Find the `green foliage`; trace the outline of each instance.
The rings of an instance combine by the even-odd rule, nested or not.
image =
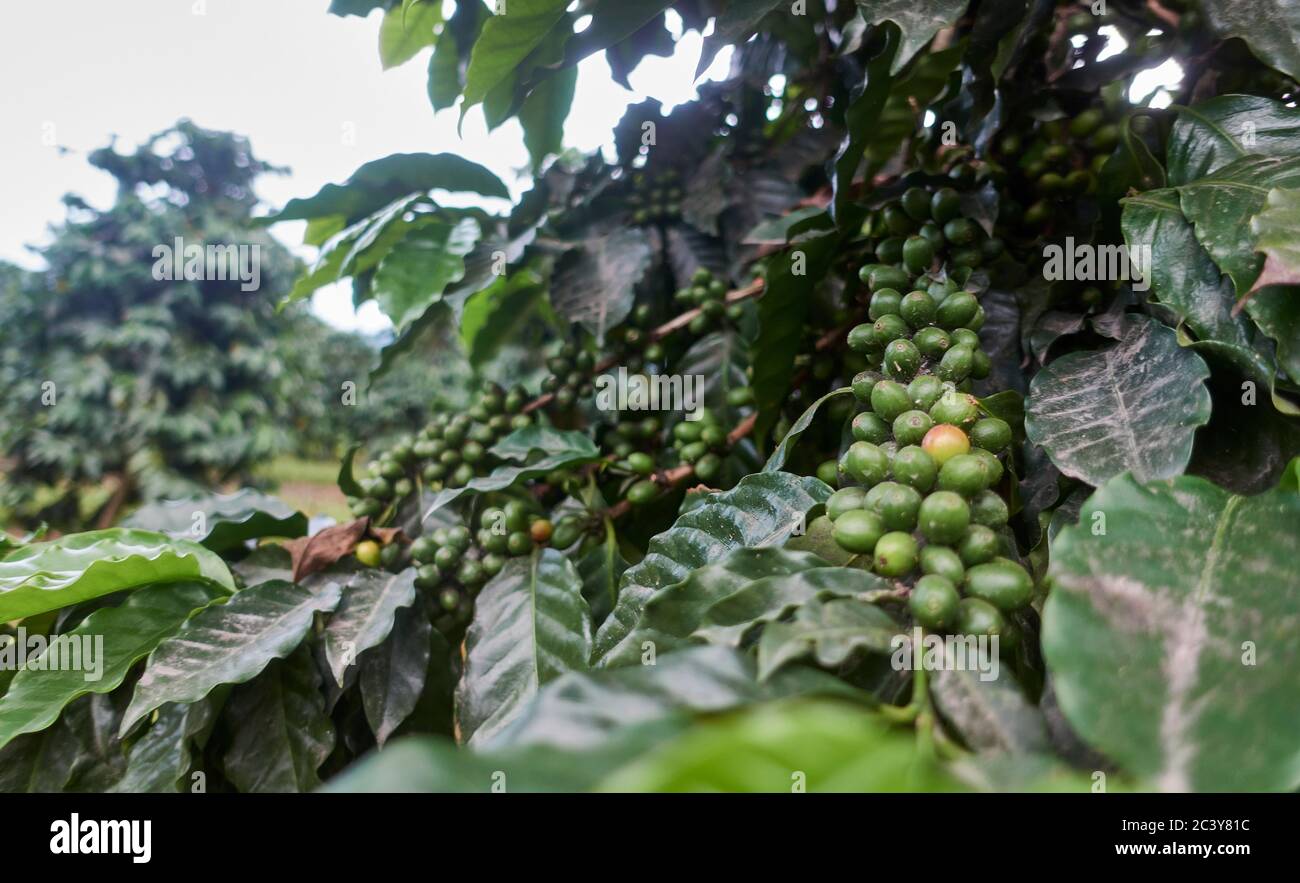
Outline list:
[[[1267,3],[1128,5],[1094,17],[1075,4],[953,0],[809,5],[805,16],[769,0],[724,3],[514,1],[499,15],[482,2],[334,0],[336,16],[378,15],[380,62],[401,65],[432,45],[428,91],[432,107],[522,123],[533,188],[509,208],[452,208],[441,192],[506,200],[510,189],[479,165],[450,153],[388,156],[268,218],[305,220],[319,259],[255,311],[220,287],[145,289],[139,254],[171,225],[247,236],[257,164],[239,142],[187,129],[198,158],[169,165],[155,149],[97,158],[124,181],[161,183],[194,199],[144,201],[130,185],[110,212],[69,222],[42,277],[0,271],[17,334],[64,346],[102,433],[70,444],[18,405],[0,414],[23,475],[86,484],[106,472],[120,432],[176,474],[215,487],[280,448],[248,443],[240,409],[257,397],[261,424],[344,458],[338,480],[358,521],[306,536],[302,516],[255,491],[141,507],[128,528],[55,538],[12,535],[0,549],[2,637],[113,637],[100,682],[32,660],[0,681],[0,790],[175,791],[200,770],[215,791],[535,791],[1086,790],[1104,768],[1110,790],[1296,790],[1299,746],[1295,702],[1300,369],[1294,224],[1300,152],[1295,22]],[[688,32],[706,29],[702,67],[730,45],[733,71],[666,115],[653,99],[629,107],[613,134],[614,158],[562,151],[579,60],[601,51],[619,83],[647,56],[671,54],[670,8]],[[210,429],[179,396],[147,424],[109,412],[125,354],[149,353],[156,371],[193,371],[220,417]],[[137,311],[170,296],[191,321],[260,331],[255,392],[228,379],[220,358]],[[303,320],[293,303],[338,280],[380,307],[396,326],[381,352]],[[1143,258],[1131,273],[1063,271],[1052,247],[1116,255],[1126,245]],[[1136,76],[1169,58],[1184,62],[1185,81],[1143,107],[1125,99]],[[30,380],[26,339],[5,337],[0,381]],[[1097,61],[1112,26],[1129,46]],[[24,512],[59,512],[49,491]],[[287,377],[297,396],[271,395]]]

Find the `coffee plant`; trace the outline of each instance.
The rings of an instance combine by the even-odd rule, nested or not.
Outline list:
[[[380,19],[380,61],[396,67],[430,47],[429,102],[520,126],[530,155],[531,188],[502,213],[464,205],[509,199],[509,188],[486,168],[455,153],[393,154],[277,211],[264,222],[304,221],[319,256],[285,298],[288,306],[341,279],[391,318],[395,331],[370,376],[377,384],[409,364],[440,366],[422,413],[397,434],[363,426],[346,443],[338,480],[356,519],[309,534],[303,515],[253,490],[146,505],[119,527],[53,538],[13,536],[0,563],[0,616],[8,633],[55,648],[104,635],[101,678],[30,660],[0,675],[0,784],[8,790],[431,791],[722,790],[1295,791],[1300,785],[1300,459],[1300,110],[1300,21],[1248,0],[1217,2],[579,0],[333,1],[332,14]],[[629,106],[606,153],[562,150],[580,60],[602,52],[617,82],[693,30],[703,34],[702,72],[725,48],[731,72],[667,114],[654,99]],[[1173,60],[1183,77],[1143,94],[1150,72]]]

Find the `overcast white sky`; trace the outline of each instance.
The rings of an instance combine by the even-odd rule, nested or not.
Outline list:
[[[187,116],[201,126],[244,133],[261,159],[291,168],[290,176],[264,176],[257,188],[266,203],[278,207],[294,196],[310,195],[326,182],[342,182],[359,164],[396,152],[456,152],[490,167],[518,194],[528,181],[519,177],[528,159],[514,121],[488,135],[477,110],[467,116],[462,137],[456,134],[457,108],[434,116],[424,91],[428,50],[398,69],[383,72],[377,55],[378,12],[365,20],[327,15],[328,0],[48,0],[6,5],[0,36],[0,199],[0,259],[35,268],[41,261],[24,247],[48,241],[48,225],[63,219],[62,195],[73,191],[100,208],[112,202],[113,178],[88,166],[84,156],[116,135],[123,150]],[[631,77],[634,93],[612,82],[602,56],[590,57],[581,65],[574,107],[565,129],[565,145],[587,151],[603,147],[627,104],[652,96],[671,106],[695,96],[692,76],[701,48],[699,34],[689,34],[672,59],[648,58]],[[320,291],[312,304],[316,312],[335,326],[377,331],[389,325],[372,303],[354,314],[346,286]],[[301,225],[285,223],[273,231],[308,260],[315,250],[300,247]],[[721,54],[710,75],[724,74],[729,53]],[[62,154],[50,141],[72,152]]]

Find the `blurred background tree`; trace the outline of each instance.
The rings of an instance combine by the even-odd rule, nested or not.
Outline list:
[[[277,457],[333,458],[349,438],[384,436],[390,427],[409,427],[421,419],[431,391],[439,386],[427,365],[405,365],[376,390],[365,389],[377,342],[331,328],[299,305],[276,312],[300,267],[295,258],[254,221],[256,177],[280,171],[255,157],[246,138],[181,122],[126,154],[107,147],[91,153],[89,161],[118,179],[114,205],[100,212],[72,194],[64,199],[69,215],[40,253],[47,268],[35,273],[0,264],[0,382],[7,393],[0,401],[0,520],[11,528],[45,523],[62,530],[109,524],[134,503],[236,484],[265,484],[274,479],[266,467]],[[240,278],[155,279],[156,246],[173,247],[178,236],[185,245],[256,245],[261,280],[256,290],[244,291]],[[344,382],[357,383],[356,406],[343,404]]]

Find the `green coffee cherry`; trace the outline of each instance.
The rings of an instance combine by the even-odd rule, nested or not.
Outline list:
[[[869,301],[868,315],[873,323],[884,315],[899,314],[902,295],[895,289],[885,288],[874,293]]]
[[[976,399],[968,394],[951,391],[944,393],[930,410],[930,415],[936,424],[949,424],[961,428],[963,432],[975,422],[978,417],[978,404]]]
[[[951,330],[965,326],[976,314],[979,304],[975,296],[968,292],[960,291],[949,295],[938,306],[936,312],[936,321],[940,327]]]
[[[1005,627],[1005,620],[997,608],[987,602],[977,598],[964,598],[960,603],[955,630],[963,634],[992,636],[1000,635]]]
[[[970,524],[971,512],[967,503],[960,495],[947,491],[936,491],[925,498],[921,505],[918,516],[918,526],[923,536],[934,543],[949,544],[958,542],[965,535]]]
[[[920,444],[933,425],[933,421],[926,412],[919,410],[907,410],[893,421],[892,428],[894,438],[898,445],[907,446]]]
[[[958,217],[946,222],[943,227],[944,236],[951,244],[959,246],[968,245],[976,240],[978,233],[978,226],[972,221],[966,218]]]
[[[957,623],[961,599],[956,587],[951,581],[941,575],[929,574],[918,579],[909,598],[909,610],[918,623],[926,628],[939,630],[948,628]]]
[[[1027,571],[1017,563],[1004,558],[997,558],[992,561],[971,567],[966,574],[965,589],[968,596],[981,599],[1004,611],[1016,610],[1028,604],[1033,595],[1033,582]]]
[[[883,361],[883,365],[887,373],[892,377],[899,380],[909,380],[913,378],[920,365],[921,355],[918,349],[909,339],[895,339],[885,347]]]
[[[998,418],[985,418],[977,421],[972,427],[970,433],[970,440],[973,445],[994,453],[1000,452],[1008,447],[1012,439],[1012,432],[1009,424]]]
[[[978,458],[985,465],[988,487],[994,487],[1001,481],[1004,471],[1001,461],[994,455],[988,451],[981,448],[971,448],[969,455]]]
[[[876,415],[884,421],[891,422],[907,410],[911,410],[912,404],[911,399],[905,387],[894,381],[885,380],[876,384],[871,393],[871,406]]]
[[[900,200],[900,204],[905,214],[914,221],[924,221],[930,219],[932,196],[924,187],[912,186],[905,191]]]
[[[723,462],[720,456],[714,453],[707,453],[695,462],[695,475],[702,482],[711,482],[720,474]]]
[[[888,314],[875,321],[872,326],[872,343],[875,348],[882,349],[895,340],[909,336],[910,330],[907,324],[899,315]]]
[[[891,481],[886,481],[876,485],[867,495],[865,502],[866,506],[880,515],[887,529],[895,531],[910,531],[916,526],[918,513],[922,502],[922,497],[919,491],[910,486]]]
[[[911,340],[923,356],[932,359],[940,359],[948,350],[950,346],[950,336],[944,329],[931,326],[919,330]]]
[[[971,525],[958,544],[957,550],[963,564],[969,567],[990,561],[996,556],[1000,546],[1000,541],[996,533],[990,528],[980,525]]]
[[[920,560],[921,571],[926,574],[936,574],[944,577],[956,585],[960,585],[964,579],[965,570],[958,552],[946,546],[930,544],[921,549]]]
[[[1009,520],[1009,510],[1007,505],[1000,495],[991,490],[984,490],[973,496],[970,501],[971,519],[974,523],[994,528],[999,528],[1007,524]]]
[[[944,391],[943,381],[934,375],[928,374],[921,374],[908,384],[907,391],[916,409],[926,412],[928,417],[929,411],[942,395]]]
[[[918,551],[916,542],[910,533],[898,531],[884,534],[876,544],[873,554],[873,567],[878,574],[888,577],[902,577],[911,572],[916,564]]]
[[[889,440],[890,436],[890,425],[886,423],[877,414],[870,412],[863,412],[855,416],[851,424],[851,432],[855,440],[879,445]]]
[[[969,454],[962,454],[950,458],[941,466],[938,478],[938,485],[940,489],[954,492],[968,498],[973,496],[988,487],[988,467],[982,460]]]
[[[906,239],[901,248],[901,257],[906,268],[912,273],[920,273],[929,268],[934,258],[934,247],[930,240],[923,236],[915,235]]]
[[[884,522],[878,514],[864,509],[853,509],[841,513],[834,523],[833,538],[840,547],[855,554],[869,554],[873,552],[878,542],[885,533]]]
[[[875,347],[875,332],[872,324],[864,323],[856,326],[850,330],[847,336],[847,343],[852,351],[865,354]]]
[[[921,448],[911,445],[898,450],[891,463],[891,472],[895,481],[910,486],[922,493],[928,492],[933,486],[937,476],[938,468],[933,459]]]
[[[950,348],[944,355],[935,369],[936,373],[941,379],[954,383],[959,383],[964,380],[970,375],[975,351],[964,346]]]
[[[854,376],[851,384],[854,396],[859,402],[869,402],[874,385],[884,378],[879,372],[871,371],[863,371]]]
[[[917,329],[932,325],[935,321],[937,316],[937,305],[933,297],[923,291],[914,291],[901,298],[898,311],[902,317],[912,328]]]
[[[848,487],[836,491],[828,499],[826,503],[826,513],[832,522],[836,520],[844,513],[863,508],[866,492],[860,487]]]
[[[961,198],[959,192],[950,187],[942,187],[935,191],[930,200],[930,214],[934,221],[940,224],[944,224],[958,217],[961,211]]]
[[[910,278],[907,272],[899,267],[887,266],[878,266],[871,272],[868,282],[870,290],[874,292],[884,288],[891,288],[897,290],[903,290],[909,286]]]
[[[651,480],[643,480],[635,483],[627,490],[626,499],[633,505],[643,505],[655,499],[659,493],[659,486]]]

